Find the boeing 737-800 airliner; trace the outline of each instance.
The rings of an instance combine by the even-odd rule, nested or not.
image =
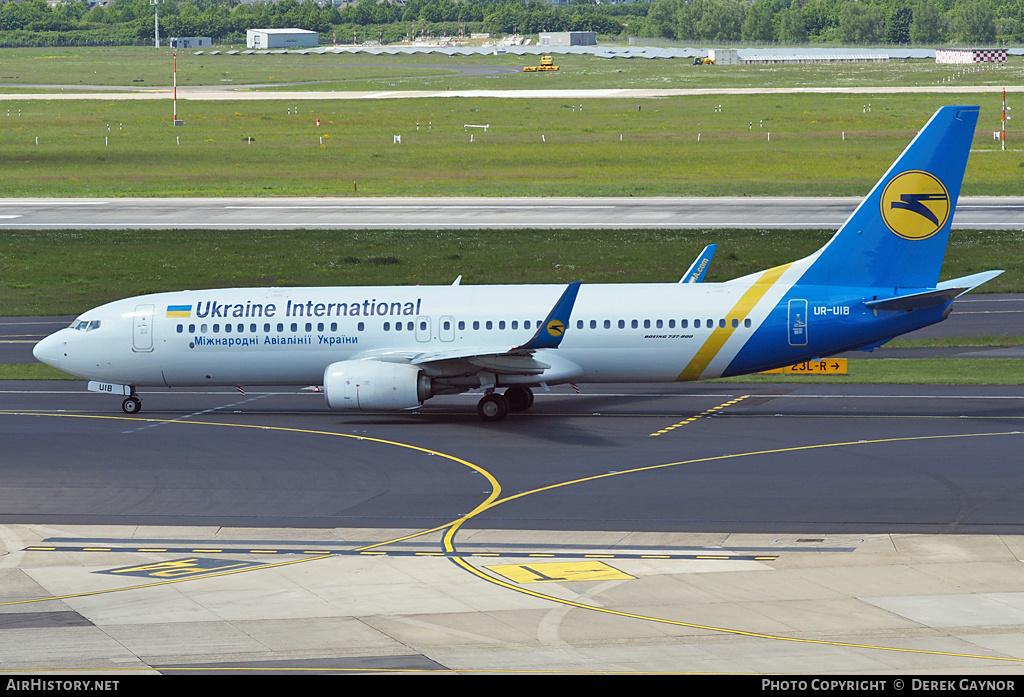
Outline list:
[[[831,240],[807,258],[723,283],[701,283],[714,248],[706,249],[679,283],[495,286],[252,288],[167,292],[120,300],[87,311],[67,327],[40,341],[33,350],[37,360],[89,381],[89,389],[124,396],[123,411],[134,414],[142,407],[135,388],[207,385],[322,385],[329,408],[354,411],[416,408],[432,396],[483,389],[477,412],[487,421],[533,405],[533,388],[562,383],[686,381],[750,373],[881,344],[900,334],[941,321],[950,313],[952,299],[1002,272],[992,271],[939,283],[939,274],[978,116],[978,106],[950,106],[939,109]]]

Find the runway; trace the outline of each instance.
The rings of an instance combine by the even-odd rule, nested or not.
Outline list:
[[[863,199],[857,198],[497,198],[248,198],[170,199],[148,198],[102,199],[0,199],[0,230],[91,229],[348,229],[682,229],[687,228],[838,229]],[[959,229],[1018,230],[1024,228],[1024,197],[961,197],[952,226]]]

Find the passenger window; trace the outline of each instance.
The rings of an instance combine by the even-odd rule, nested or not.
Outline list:
[[[711,328],[715,325],[713,319],[708,319],[706,322],[706,326],[707,328]]]
[[[357,326],[357,330],[361,332],[362,330],[363,332],[365,327],[364,323],[365,322],[359,322]]]
[[[284,331],[284,327],[283,323],[278,323],[277,326],[277,330],[278,332],[282,332]]]
[[[305,325],[305,330],[306,332],[310,332],[312,329],[312,323],[307,322]]]
[[[584,325],[584,321],[582,320],[578,320],[577,323],[577,329],[583,329]]]
[[[731,321],[731,326],[736,329],[739,325],[739,320],[735,318],[734,317]]]
[[[656,321],[656,328],[661,329],[663,326],[663,321],[660,319]]]
[[[511,324],[511,329],[513,330],[517,330],[518,328],[518,321],[512,321]]]
[[[265,323],[264,326],[263,331],[264,333],[268,333],[271,331],[271,327],[270,323]]]
[[[719,320],[719,328],[725,328],[726,324],[726,320],[723,318]]]
[[[701,320],[695,318],[694,323],[694,328],[700,328],[701,326]],[[685,320],[682,321],[685,322]]]
[[[317,327],[317,331],[319,332],[323,332],[325,327],[324,323],[320,322],[322,323],[318,323]]]
[[[390,331],[390,322],[384,322],[383,326],[383,330],[386,331]]]
[[[528,329],[527,330],[531,329],[531,323],[529,320],[525,320],[527,321],[524,321],[524,329]]]
[[[421,321],[420,324],[420,329],[421,331],[425,331],[427,328],[427,324],[425,321]]]
[[[219,324],[214,324],[213,327],[213,333],[219,333],[219,328],[220,330]]]
[[[492,321],[488,320],[485,324],[485,328],[488,330],[492,330],[493,325]]]
[[[621,319],[619,320],[618,321],[618,328],[621,329],[625,328],[625,321]]]
[[[183,333],[183,326],[182,324],[178,324],[176,328],[177,333]]]
[[[232,325],[230,324],[225,324],[224,331],[227,333],[231,333],[232,329]]]
[[[412,331],[414,325],[412,321],[408,321],[406,327],[408,331]]]
[[[631,322],[631,328],[635,329],[638,328],[638,321],[635,319],[634,318]]]
[[[688,320],[684,319],[683,319],[681,320],[680,321],[680,328],[684,329],[688,327]],[[699,326],[699,324],[695,324],[695,326]]]
[[[675,321],[674,319],[670,319],[668,322],[668,328],[673,329],[671,328],[675,328]]]
[[[298,328],[298,327],[297,323],[292,322],[294,323],[291,323],[290,328],[291,332],[297,332]]]
[[[449,320],[445,320],[442,325],[444,330],[447,331],[451,329],[451,323]]]
[[[458,329],[461,331],[465,330],[465,321],[459,321],[458,324]]]
[[[603,325],[605,329],[610,329],[611,327],[611,321],[607,319],[603,321]]]
[[[188,329],[189,333],[194,333],[195,331],[195,326],[194,324],[190,324]]]
[[[596,329],[597,327],[597,321],[595,320],[590,320],[590,325],[589,325],[591,329]]]
[[[404,325],[400,322],[396,322],[395,325],[395,330],[398,331],[402,331]]]
[[[206,333],[208,330],[208,325],[206,324],[202,324],[200,329],[202,333]]]
[[[332,322],[331,325],[331,331],[333,332],[337,331],[337,324],[336,322]]]
[[[751,321],[749,318],[744,320],[744,327],[747,328],[751,327]]]
[[[256,333],[257,331],[257,325],[254,323],[253,322],[250,326],[250,332],[252,333]]]

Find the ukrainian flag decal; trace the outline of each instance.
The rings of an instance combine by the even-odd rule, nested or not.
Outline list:
[[[192,305],[169,305],[167,308],[166,317],[171,318],[187,318],[191,317]]]

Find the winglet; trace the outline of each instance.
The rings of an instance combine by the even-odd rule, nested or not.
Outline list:
[[[533,337],[526,344],[514,348],[513,350],[530,350],[546,348],[555,348],[560,344],[565,332],[581,283],[572,281],[567,287]]]
[[[680,279],[678,283],[701,283],[706,275],[708,268],[717,248],[717,244],[711,244],[706,246],[694,261],[690,268],[686,271]]]

